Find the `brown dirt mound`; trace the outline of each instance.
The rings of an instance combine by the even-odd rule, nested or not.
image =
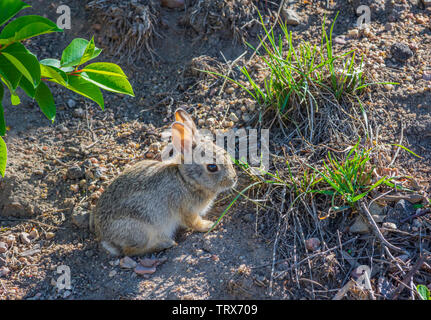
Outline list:
[[[127,2],[112,0],[107,1],[95,0],[90,2],[86,5],[86,9],[93,10],[100,21],[100,25],[103,26],[102,41],[111,54],[125,56],[130,60],[133,55],[133,60],[140,59],[145,52],[149,52],[152,58],[154,58],[154,52],[152,48],[152,42],[153,38],[157,33],[156,29],[159,24],[160,12],[160,1],[155,0],[135,1],[127,1]]]

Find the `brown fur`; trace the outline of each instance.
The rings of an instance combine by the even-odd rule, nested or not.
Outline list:
[[[206,164],[176,164],[174,160],[163,162],[147,160],[138,163],[121,174],[109,185],[106,191],[102,194],[90,219],[90,226],[95,232],[105,249],[112,254],[138,255],[150,252],[164,250],[177,244],[172,239],[176,230],[180,226],[187,227],[200,232],[206,232],[213,226],[212,222],[201,218],[210,208],[218,193],[230,188],[236,183],[236,174],[228,155],[221,149],[207,141],[203,144],[199,142],[198,132],[190,118],[184,110],[176,110],[176,118],[184,123],[184,126],[175,121],[173,128],[173,143],[176,148],[182,148],[193,140],[193,144],[204,148],[211,147],[218,150],[224,159],[224,164],[220,164],[218,172],[212,173],[206,169]]]

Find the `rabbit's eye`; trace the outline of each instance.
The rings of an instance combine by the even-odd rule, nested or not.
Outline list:
[[[213,173],[218,171],[218,166],[214,164],[209,164],[208,163],[207,168],[208,171]]]

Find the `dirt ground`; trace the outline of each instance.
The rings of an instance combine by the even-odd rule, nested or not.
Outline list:
[[[244,52],[248,58],[252,52],[242,41],[241,35],[253,44],[257,43],[257,27],[250,27],[246,36],[225,28],[217,29],[194,27],[184,22],[188,10],[159,8],[157,34],[152,37],[153,59],[146,48],[141,48],[138,59],[109,51],[104,34],[109,28],[103,23],[95,10],[87,9],[82,0],[67,1],[72,13],[72,28],[61,34],[44,35],[28,43],[28,48],[40,58],[58,58],[61,52],[74,37],[90,38],[94,34],[96,45],[106,49],[97,60],[117,62],[128,76],[136,94],[134,98],[104,93],[106,103],[104,112],[92,102],[65,90],[51,86],[57,103],[57,117],[52,125],[43,115],[35,102],[23,98],[21,105],[12,107],[5,98],[6,123],[10,128],[5,138],[8,148],[8,163],[6,177],[0,180],[0,238],[15,237],[16,241],[0,257],[0,267],[5,266],[11,271],[0,279],[0,299],[293,299],[310,298],[308,287],[303,290],[282,277],[275,279],[269,291],[274,236],[264,232],[264,222],[259,224],[256,209],[243,199],[238,202],[215,230],[207,235],[181,230],[177,237],[178,246],[156,255],[167,259],[153,275],[141,276],[119,266],[119,261],[100,250],[85,220],[103,190],[120,171],[141,159],[154,157],[160,148],[163,130],[168,128],[176,108],[182,106],[188,109],[201,127],[246,127],[253,103],[237,87],[195,71],[191,67],[221,71]],[[431,176],[431,119],[429,112],[431,105],[431,11],[422,7],[420,2],[403,1],[393,6],[387,1],[360,1],[372,7],[371,32],[357,36],[351,33],[357,18],[355,1],[335,1],[335,7],[327,9],[323,1],[298,1],[291,4],[302,20],[298,26],[288,25],[297,38],[310,39],[319,37],[322,19],[325,14],[332,20],[336,12],[341,10],[333,33],[341,39],[337,46],[341,49],[356,47],[367,55],[368,68],[376,81],[396,81],[402,83],[394,88],[381,86],[368,93],[367,107],[374,110],[370,119],[384,142],[399,143],[402,134],[402,144],[423,158],[419,159],[401,151],[396,161],[429,192],[428,182]],[[33,7],[23,13],[44,15],[54,21],[58,18],[56,2],[47,0],[27,0]],[[391,58],[391,46],[397,42],[407,43],[414,54],[405,64]],[[71,272],[71,288],[60,290],[55,285],[58,278],[57,266],[67,265]],[[333,297],[346,282],[344,276],[332,285],[325,284],[321,294],[313,291],[313,298]],[[209,215],[215,221],[232,199],[233,192],[222,195]],[[278,2],[261,1],[258,7],[271,23],[277,14]],[[30,233],[37,229],[37,235],[28,243],[19,239],[21,231]],[[233,111],[240,119],[233,122],[225,116]],[[343,241],[353,238],[347,231],[341,230]],[[276,271],[282,272],[288,264],[280,263]],[[420,228],[429,228],[427,219]],[[425,248],[430,251],[429,238]]]

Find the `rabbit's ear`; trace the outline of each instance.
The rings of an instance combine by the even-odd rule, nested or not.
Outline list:
[[[183,155],[188,152],[191,153],[192,148],[193,144],[193,136],[191,130],[186,126],[182,123],[178,122],[174,122],[172,125],[172,141],[175,149]]]
[[[190,116],[184,109],[180,108],[178,108],[175,112],[175,117],[176,121],[181,123],[188,127],[189,127],[192,132],[193,136],[196,136],[196,138],[199,134],[198,130],[195,124]]]

